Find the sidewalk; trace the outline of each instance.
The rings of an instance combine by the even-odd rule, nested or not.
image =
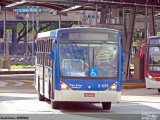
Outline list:
[[[133,80],[128,80],[122,83],[122,89],[131,89],[142,88],[146,88],[145,81],[143,80],[135,80],[131,79]]]

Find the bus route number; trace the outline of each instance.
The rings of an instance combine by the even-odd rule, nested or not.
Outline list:
[[[108,88],[110,86],[107,84],[98,84],[98,87],[101,88],[101,87],[104,88]]]

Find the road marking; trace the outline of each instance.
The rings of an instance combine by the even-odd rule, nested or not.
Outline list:
[[[0,81],[0,88],[2,86],[6,86],[7,83],[2,81]]]
[[[0,80],[0,87],[4,87],[7,86],[12,87],[10,86],[21,87],[19,86],[28,87],[32,87],[33,85],[33,81],[27,80]]]

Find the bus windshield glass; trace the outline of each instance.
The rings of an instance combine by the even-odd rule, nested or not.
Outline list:
[[[149,47],[149,70],[155,72],[153,71],[157,72],[160,72],[160,47],[157,47],[153,46],[155,47]]]
[[[116,43],[96,43],[92,44],[84,43],[74,43],[68,42],[70,43],[61,43],[59,46],[59,51],[60,71],[60,75],[63,77],[78,77],[97,78],[117,78],[117,64],[118,48],[118,44]]]

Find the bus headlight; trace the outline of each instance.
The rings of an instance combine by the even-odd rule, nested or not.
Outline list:
[[[61,83],[61,89],[64,90],[68,90],[69,88],[69,86],[62,82]]]
[[[147,77],[150,79],[152,79],[152,76],[150,75]]]
[[[114,91],[116,91],[117,87],[117,82],[115,83],[111,86],[110,86],[109,90]]]
[[[147,74],[149,79],[151,80],[155,80],[149,73]]]

